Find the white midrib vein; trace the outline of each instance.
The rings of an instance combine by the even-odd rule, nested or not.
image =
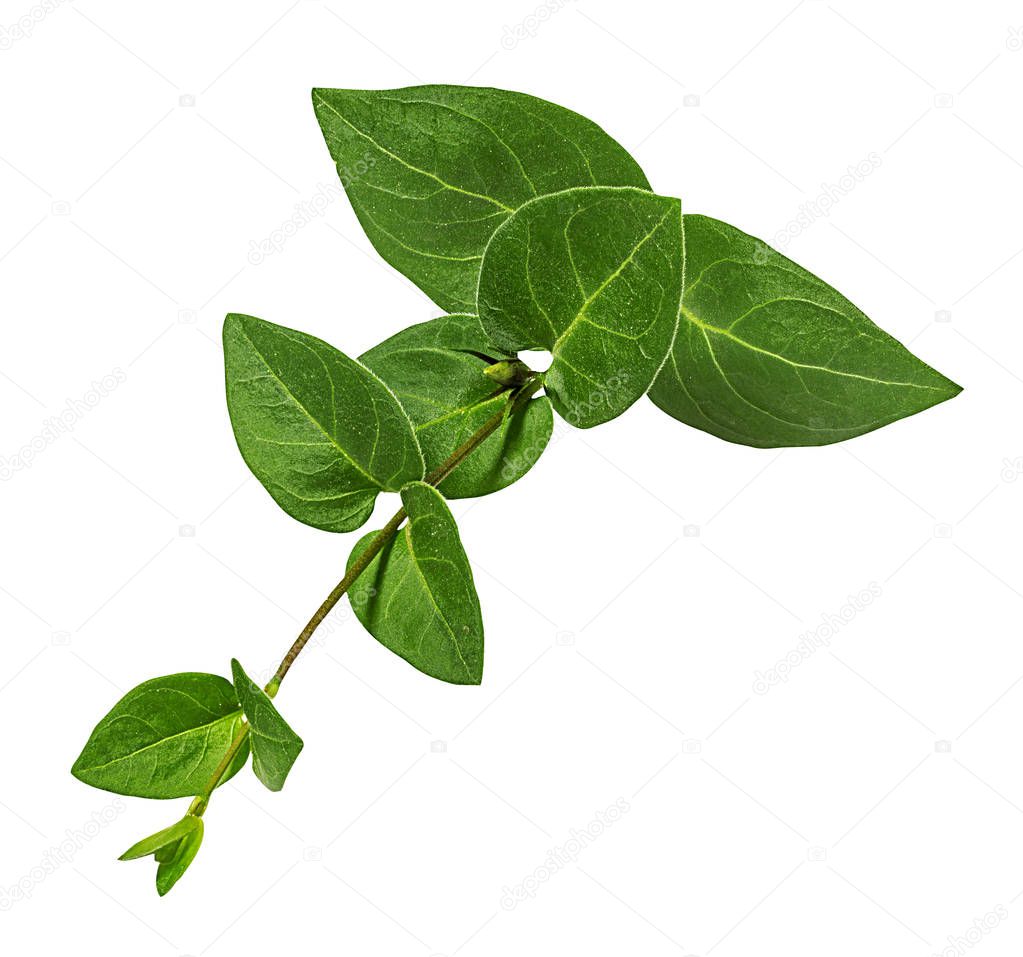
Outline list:
[[[584,301],[569,324],[553,343],[550,350],[553,355],[557,355],[563,343],[580,322],[591,322],[586,315],[587,310],[611,283],[619,277],[628,266],[632,263],[642,247],[656,234],[666,220],[676,209],[672,208],[666,211],[657,222],[633,247],[630,252],[614,271],[607,276],[601,283]],[[613,334],[614,330],[603,329]]]
[[[710,333],[726,338],[741,347],[796,368],[818,371],[837,376],[869,382],[874,384],[921,389],[931,391],[943,391],[936,387],[910,382],[880,379],[856,373],[839,370],[826,366],[798,362],[758,346],[736,335],[729,330],[708,323],[702,320],[683,304],[680,308],[680,315],[699,329],[706,336]]]
[[[348,462],[362,475],[372,483],[374,487],[383,488],[382,483],[363,468],[354,459],[307,409],[291,391],[283,380],[274,372],[265,356],[261,353],[249,336],[243,337],[269,374],[303,414],[341,455]],[[333,389],[333,379],[321,356],[304,343],[286,336],[291,341],[304,346],[312,352],[324,367],[325,373]]]
[[[416,556],[412,538],[412,526],[415,520],[411,516],[405,530],[405,536],[411,564],[439,619],[450,636],[451,641],[460,662],[468,677],[472,680],[473,674],[464,658],[457,636],[437,602],[432,590]]]
[[[94,765],[80,769],[84,771],[99,771],[128,760],[135,758],[149,750],[163,745],[170,741],[205,730],[211,729],[221,723],[229,720],[233,722],[243,715],[240,707],[238,710],[227,714],[205,724],[194,726],[159,739],[136,750],[99,765]]]
[[[329,110],[358,135],[362,137],[387,156],[414,172],[432,179],[443,187],[452,191],[491,203],[510,214],[514,209],[490,196],[462,188],[447,182],[440,177],[433,173],[419,168],[405,160],[385,147],[371,136],[358,128],[330,103],[322,97],[317,97],[317,102]]]

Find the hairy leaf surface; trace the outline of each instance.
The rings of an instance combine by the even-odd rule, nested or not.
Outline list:
[[[96,727],[71,771],[76,777],[92,786],[121,794],[152,798],[174,798],[198,795],[223,758],[242,723],[242,712],[231,683],[221,676],[202,673],[184,673],[148,680],[126,694]],[[244,746],[220,783],[229,779],[245,762],[249,749]]]
[[[460,540],[456,523],[441,494],[431,486],[418,482],[406,486],[400,494],[409,519],[402,531],[375,557],[350,591],[350,600],[357,617],[377,640],[427,675],[456,684],[479,684],[482,676],[483,656],[483,624],[471,571]],[[349,560],[350,567],[376,533],[367,534],[357,543]]]
[[[367,521],[380,490],[398,491],[405,483],[424,477],[424,461],[410,420],[389,388],[366,367],[317,338],[248,316],[228,315],[224,328],[228,407],[239,448],[248,466],[281,507],[299,521],[329,531],[351,531]]]
[[[498,229],[485,252],[479,287],[479,316],[486,333],[505,350],[548,349],[554,357],[545,377],[545,388],[557,412],[577,427],[588,428],[618,416],[649,389],[668,353],[677,324],[683,269],[681,201],[632,188],[592,188],[571,189],[532,201],[521,208]]]
[[[282,717],[268,695],[248,677],[237,660],[233,658],[231,663],[235,690],[249,724],[249,734],[253,759],[253,770],[258,779],[270,790],[279,791],[303,747],[303,742]]]
[[[489,360],[498,361],[506,356],[487,339],[476,316],[454,314],[411,326],[361,355],[360,360],[384,380],[397,396],[412,421],[429,471],[437,467],[507,402],[507,397],[497,394],[497,385],[483,373]],[[447,499],[477,496],[493,492],[512,484],[528,471],[546,447],[554,425],[550,400],[539,396],[509,418],[438,486]]]
[[[704,216],[685,216],[686,282],[677,337],[670,357],[650,393],[651,400],[674,418],[732,442],[759,447],[824,445],[860,435],[955,396],[961,388],[917,358],[832,287],[760,241],[727,224]]]
[[[316,117],[356,214],[377,251],[447,311],[475,311],[477,279],[484,246],[497,227],[518,207],[537,196],[576,186],[600,185],[650,187],[632,156],[595,124],[570,110],[525,94],[488,88],[432,85],[390,90],[313,89]]]

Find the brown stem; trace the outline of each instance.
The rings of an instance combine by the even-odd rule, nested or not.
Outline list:
[[[387,523],[369,543],[340,581],[321,604],[287,652],[274,676],[266,686],[265,691],[271,698],[275,696],[284,678],[318,626],[380,551],[394,536],[407,516],[403,507]],[[537,375],[509,393],[508,399],[499,411],[492,416],[464,443],[455,450],[442,464],[425,476],[424,482],[436,487],[467,457],[501,426],[507,415],[517,412],[543,384],[542,376]],[[212,794],[248,737],[250,724],[245,723],[239,730],[206,786],[189,807],[188,813],[201,817]]]
[[[323,620],[385,545],[394,537],[406,517],[406,512],[402,507],[369,543],[344,576],[321,604],[289,649],[266,689],[267,694],[273,697],[290,668]],[[428,484],[437,486],[446,478],[501,425],[512,406],[517,408],[541,387],[543,381],[537,376],[519,390],[464,443],[460,446],[442,463],[423,479]]]
[[[406,517],[405,509],[399,509],[385,526],[375,534],[363,553],[353,562],[351,567],[315,612],[281,662],[275,674],[266,687],[266,693],[272,698],[286,675],[321,623],[375,557],[397,533]],[[505,417],[519,410],[543,384],[542,378],[537,376],[509,395],[507,400],[472,436],[460,445],[435,469],[423,480],[431,485],[438,486],[467,458],[499,428]],[[249,724],[244,724],[239,729],[226,753],[201,794],[196,795],[187,812],[201,818],[213,793],[249,735]]]

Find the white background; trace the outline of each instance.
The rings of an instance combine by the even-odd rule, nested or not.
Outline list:
[[[35,458],[0,482],[0,720],[0,939],[9,953],[232,954],[280,949],[365,955],[678,954],[1018,954],[1023,943],[1023,692],[1020,397],[1023,12],[1018,4],[929,2],[566,3],[343,3],[338,0],[152,4],[70,0],[50,9],[4,0],[0,25],[31,24],[0,39],[1,454],[8,469],[37,438]],[[734,447],[672,421],[644,399],[617,421],[585,434],[564,427],[532,474],[502,495],[455,504],[488,624],[484,686],[453,688],[423,677],[378,645],[341,608],[292,673],[277,701],[307,744],[284,792],[272,796],[247,773],[215,795],[199,860],[167,899],[156,898],[152,862],[116,863],[128,844],[177,818],[185,804],[119,799],[79,784],[67,772],[93,725],[124,691],[147,677],[183,670],[226,672],[233,654],[254,671],[271,667],[340,573],[352,542],[293,523],[247,473],[232,439],[222,393],[221,321],[240,310],[320,335],[352,355],[438,310],[376,257],[342,198],[256,266],[248,252],[336,180],[309,103],[310,86],[393,87],[423,82],[473,83],[528,91],[590,115],[636,155],[656,188],[769,241],[850,167],[876,153],[881,164],[790,242],[786,252],[846,293],[880,324],[967,389],[958,399],[843,446],[779,452]],[[511,910],[501,899],[619,800],[629,809]],[[879,594],[764,694],[754,682],[871,586]],[[96,383],[108,393],[49,442],[46,421],[88,398]]]

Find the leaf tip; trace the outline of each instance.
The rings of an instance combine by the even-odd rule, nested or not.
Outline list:
[[[938,397],[921,408],[930,408],[955,398],[964,391],[962,386],[936,370],[931,369],[940,381],[933,387]]]
[[[76,758],[70,769],[71,775],[78,780],[91,786],[95,786],[90,778],[90,767],[85,760],[85,750]]]
[[[242,325],[242,316],[238,314],[230,313],[225,316],[222,328],[222,337],[225,348],[233,335],[241,331]]]

